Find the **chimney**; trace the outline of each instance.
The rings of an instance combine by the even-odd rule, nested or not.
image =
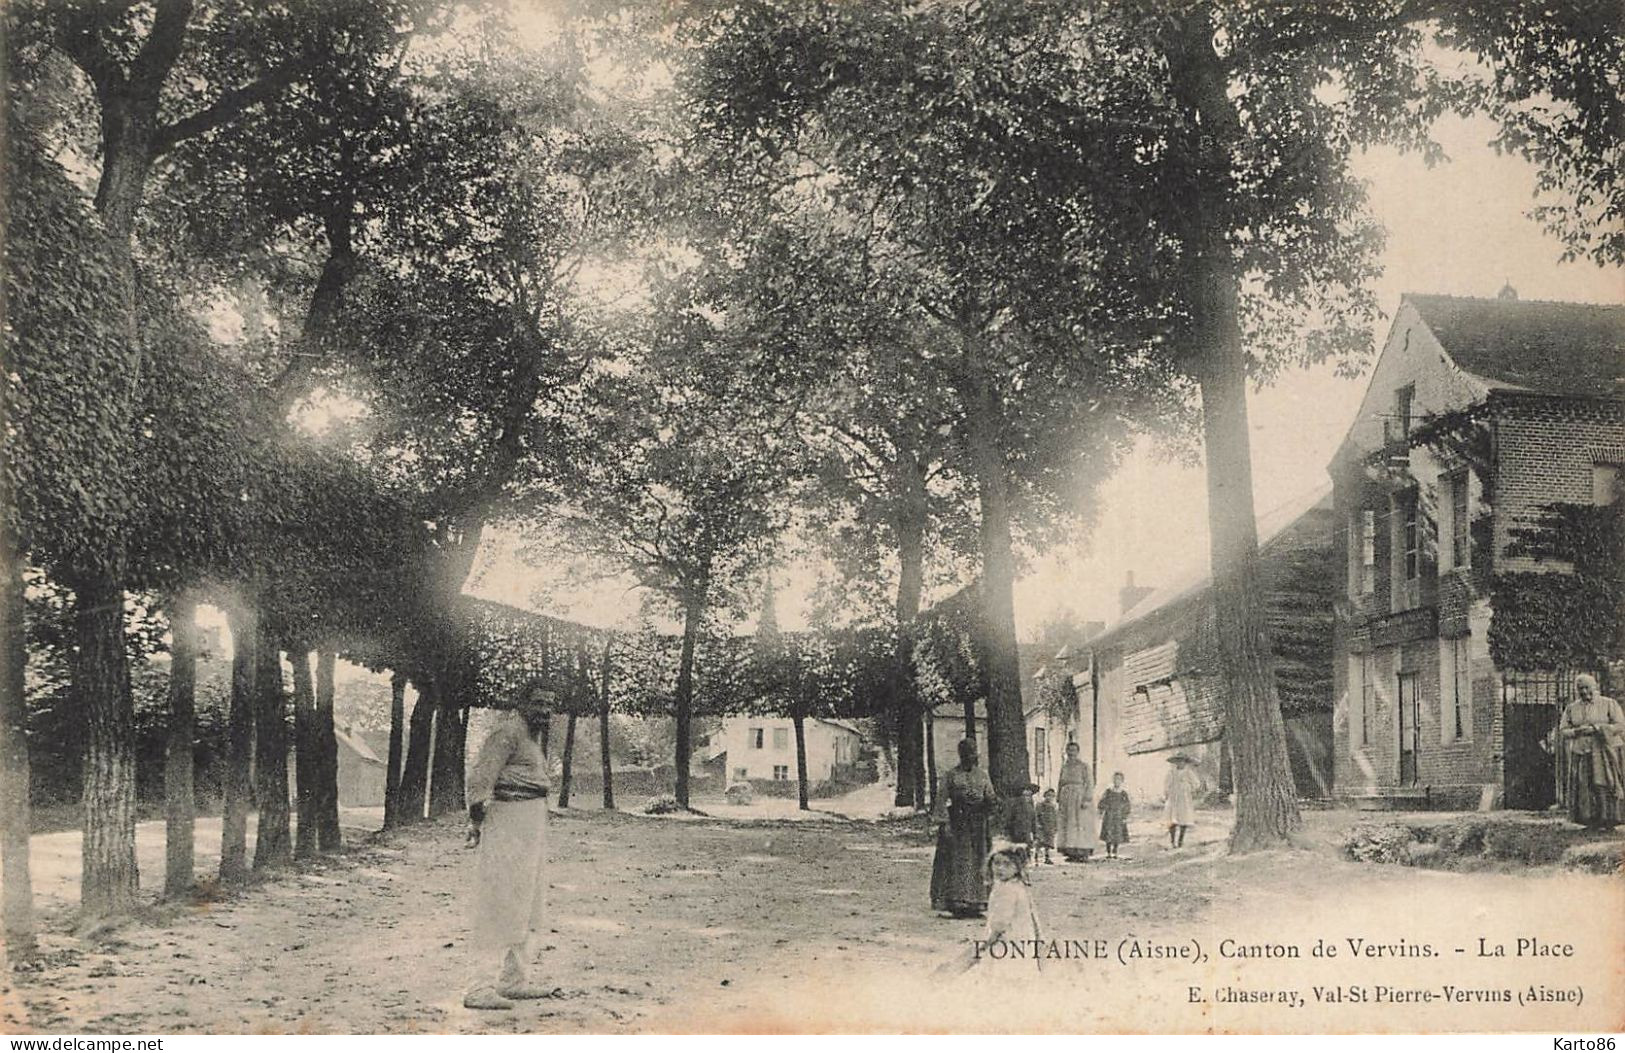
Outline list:
[[[1125,585],[1119,590],[1119,615],[1123,616],[1154,590],[1149,587],[1135,585],[1133,571],[1128,571],[1126,577]]]

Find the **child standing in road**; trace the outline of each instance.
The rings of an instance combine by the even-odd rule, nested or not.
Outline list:
[[[1118,847],[1129,840],[1127,824],[1131,809],[1130,799],[1124,787],[1125,778],[1122,772],[1114,772],[1112,778],[1112,787],[1103,794],[1098,805],[1102,818],[1100,837],[1106,846],[1108,859],[1118,858]]]
[[[1026,846],[1032,846],[1037,838],[1037,825],[1035,804],[1033,797],[1039,787],[1035,784],[1029,784],[1022,790],[1020,795],[1010,802],[1005,824],[1004,834],[1009,841]]]
[[[938,968],[939,972],[958,973],[966,971],[983,960],[983,953],[990,960],[1005,960],[1004,949],[995,945],[1010,944],[1025,948],[1023,959],[1030,956],[1036,966],[1042,968],[1036,945],[1042,939],[1041,928],[1033,903],[1027,869],[1029,846],[997,838],[987,859],[986,866],[992,885],[988,903],[985,937],[979,944],[975,943]]]
[[[1171,766],[1165,785],[1165,821],[1169,830],[1170,848],[1182,848],[1186,833],[1194,821],[1194,813],[1197,796],[1202,788],[1201,780],[1194,770],[1195,764],[1194,759],[1182,753],[1176,753],[1167,760]]]
[[[1058,821],[1058,812],[1055,789],[1044,790],[1042,802],[1036,806],[1037,841],[1034,847],[1035,856],[1040,847],[1043,852],[1043,863],[1052,864],[1051,854],[1054,848]]]

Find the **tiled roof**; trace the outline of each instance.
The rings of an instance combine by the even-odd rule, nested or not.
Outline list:
[[[1187,569],[1185,573],[1174,577],[1169,583],[1152,591],[1121,616],[1089,641],[1083,650],[1099,650],[1112,644],[1123,630],[1170,605],[1185,599],[1208,587],[1212,580],[1208,561],[1203,552]],[[1295,496],[1256,518],[1256,528],[1261,552],[1285,534],[1316,509],[1331,509],[1332,489],[1331,483],[1323,483],[1310,490]]]
[[[1625,390],[1625,306],[1410,294],[1406,296],[1433,334],[1458,367],[1487,381],[1490,387],[1509,387],[1548,394],[1582,396],[1611,396]]]

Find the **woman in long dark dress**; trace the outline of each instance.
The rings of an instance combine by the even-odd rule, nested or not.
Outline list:
[[[959,743],[959,766],[945,774],[941,784],[939,800],[946,801],[946,816],[941,816],[930,890],[933,909],[948,912],[957,917],[980,917],[987,909],[989,890],[986,862],[991,846],[989,822],[997,802],[997,795],[986,773],[978,767],[978,752],[974,740],[966,739]]]

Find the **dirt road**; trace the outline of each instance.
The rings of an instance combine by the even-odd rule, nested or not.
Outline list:
[[[288,872],[227,902],[189,907],[161,924],[131,925],[100,946],[49,932],[41,969],[17,974],[0,1000],[4,1029],[85,1033],[266,1032],[557,1032],[679,1030],[1399,1030],[1600,1029],[1619,1026],[1625,999],[1625,883],[1615,877],[1548,872],[1457,874],[1341,862],[1328,848],[1223,857],[1221,822],[1204,823],[1186,849],[1171,853],[1142,822],[1128,861],[1036,868],[1034,898],[1059,955],[1040,971],[1032,961],[985,962],[957,978],[934,972],[981,933],[981,922],[940,920],[924,904],[931,854],[929,833],[918,823],[677,821],[601,812],[564,812],[552,827],[551,930],[545,968],[564,996],[489,1014],[463,1010],[465,890],[472,868],[457,822],[423,826],[302,872]],[[1508,948],[1525,935],[1574,948],[1572,958],[1484,960],[1464,953],[1480,935]],[[1441,989],[1517,993],[1535,984],[1567,992],[1583,986],[1584,1003],[1451,1002]],[[1422,1004],[1347,1001],[1353,989],[1437,991]],[[1346,949],[1351,939],[1400,951],[1376,960],[1345,949],[1336,961],[1310,956],[1317,939]],[[1225,939],[1240,947],[1296,947],[1302,958],[1238,959],[1220,953]],[[1173,952],[1195,944],[1203,958],[1120,958],[1125,946]],[[1279,1002],[1232,1001],[1231,990],[1283,992]],[[1436,957],[1403,957],[1403,948],[1420,945]]]

